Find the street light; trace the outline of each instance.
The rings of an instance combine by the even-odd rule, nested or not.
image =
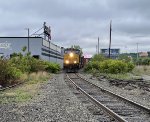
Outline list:
[[[28,54],[29,52],[29,28],[26,28],[24,29],[28,31]]]

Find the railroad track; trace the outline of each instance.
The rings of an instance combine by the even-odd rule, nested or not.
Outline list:
[[[136,103],[132,101],[128,100],[123,97],[117,95],[111,92],[106,90],[91,83],[77,75],[77,74],[76,74],[71,73],[67,74],[67,77],[76,88],[78,90],[89,98],[93,102],[99,107],[103,109],[103,110],[117,121],[122,122],[150,122],[150,109]]]
[[[10,89],[21,85],[27,81],[23,81],[25,82],[20,82],[9,86],[0,88],[0,91],[2,91]]]

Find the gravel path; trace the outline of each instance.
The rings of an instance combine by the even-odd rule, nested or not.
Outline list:
[[[130,89],[130,86],[125,87],[121,88],[118,87],[113,85],[110,85],[109,81],[106,79],[102,79],[100,80],[96,78],[92,77],[92,75],[88,74],[81,74],[80,72],[80,75],[86,79],[87,79],[91,82],[95,84],[108,90],[120,95],[136,102],[143,105],[149,107],[150,109],[150,92],[145,91],[141,89],[140,89],[137,87]]]
[[[46,84],[42,85],[40,94],[29,102],[28,103],[12,104],[6,104],[0,105],[0,122],[95,122],[93,115],[89,113],[87,109],[77,98],[69,89],[64,80],[64,74],[58,74]]]

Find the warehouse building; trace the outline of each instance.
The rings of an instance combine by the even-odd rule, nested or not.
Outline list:
[[[16,53],[21,52],[22,49],[25,45],[27,47],[27,51],[31,52],[31,54],[33,57],[45,60],[52,62],[54,62],[59,63],[63,68],[63,48],[59,46],[54,44],[51,42],[46,40],[41,37],[0,37],[0,56],[3,56],[9,58],[11,57],[12,53]]]
[[[110,49],[110,57],[114,59],[118,58],[118,57],[120,53],[120,49]],[[105,57],[109,57],[109,49],[101,49],[101,54],[105,56]]]

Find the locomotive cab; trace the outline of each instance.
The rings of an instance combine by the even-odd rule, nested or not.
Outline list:
[[[68,48],[64,50],[64,70],[66,70],[68,72],[73,72],[71,71],[76,72],[77,72],[80,67],[80,63],[81,51],[77,49],[72,48]]]

